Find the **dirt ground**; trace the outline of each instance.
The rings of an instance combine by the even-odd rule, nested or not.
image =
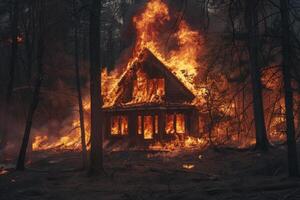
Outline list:
[[[42,200],[47,199],[52,200],[90,200],[94,199],[115,200],[174,200],[181,199],[188,200],[195,199],[199,200],[220,199],[264,199],[281,200],[300,199],[300,179],[292,179],[287,177],[286,157],[287,153],[284,146],[271,148],[269,153],[258,153],[250,150],[246,151],[240,151],[228,149],[215,149],[209,148],[204,151],[194,150],[185,150],[172,152],[142,151],[124,151],[105,153],[105,174],[98,177],[88,177],[86,172],[81,169],[80,153],[68,152],[51,153],[39,152],[34,152],[25,172],[16,172],[12,170],[5,174],[0,176],[0,200]]]

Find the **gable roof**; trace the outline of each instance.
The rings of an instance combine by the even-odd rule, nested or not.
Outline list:
[[[115,105],[121,103],[122,101],[122,95],[124,92],[125,94],[129,87],[130,89],[130,84],[134,77],[136,69],[141,66],[145,67],[143,68],[148,68],[148,70],[153,71],[160,74],[165,78],[166,86],[169,85],[169,94],[175,95],[180,97],[186,101],[191,102],[195,97],[195,95],[180,81],[176,75],[171,72],[159,59],[155,57],[151,51],[147,49],[145,49],[140,53],[138,61],[135,62],[124,74],[117,85],[118,89],[117,95],[113,104]]]

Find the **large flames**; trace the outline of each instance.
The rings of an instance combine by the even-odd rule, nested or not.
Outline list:
[[[175,74],[184,80],[189,76],[195,77],[199,71],[200,64],[197,59],[198,59],[202,49],[203,49],[201,45],[203,41],[201,36],[198,32],[191,29],[184,20],[180,21],[178,26],[173,28],[174,30],[170,27],[170,24],[174,23],[174,18],[171,17],[167,5],[161,0],[151,0],[146,6],[144,12],[134,17],[133,20],[136,28],[137,36],[135,51],[135,55],[138,55],[143,49],[147,48]],[[176,44],[176,48],[169,50],[169,42],[174,40]],[[162,33],[165,29],[165,34]]]
[[[104,106],[109,106],[113,105],[115,100],[118,95],[116,89],[118,83],[125,73],[132,67],[135,62],[139,60],[140,53],[146,48],[150,50],[156,57],[190,89],[197,94],[194,84],[194,79],[201,70],[199,61],[197,60],[202,50],[202,46],[203,40],[199,32],[192,30],[188,25],[186,21],[182,20],[174,30],[170,28],[171,24],[176,22],[176,16],[171,18],[169,7],[161,0],[150,0],[146,5],[144,9],[133,18],[133,23],[136,30],[136,40],[133,55],[129,60],[122,75],[117,71],[108,74],[105,69],[102,73],[102,93],[104,97]],[[134,83],[134,97],[130,103],[145,102],[160,102],[165,94],[164,87],[165,84],[163,79],[148,79],[142,71],[138,71],[137,79]],[[54,141],[46,135],[39,135],[34,138],[33,145],[33,150],[62,149],[75,149],[80,150],[81,146],[80,141],[79,121],[76,117],[73,122],[72,130],[69,134],[65,134],[58,140]],[[151,117],[145,117],[144,122],[146,140],[152,138],[155,131],[153,129]],[[126,127],[118,124],[126,119],[120,118],[113,121],[113,128],[112,133],[118,134],[118,127],[124,129],[121,134],[127,134]],[[183,132],[184,126],[183,119],[178,116],[178,122],[175,127],[179,132]],[[89,132],[87,126],[86,136],[88,141]],[[89,107],[86,106],[84,110],[89,111]],[[176,46],[170,49],[169,45]],[[168,133],[173,130],[167,130]]]
[[[155,57],[159,59],[182,83],[197,96],[193,104],[201,108],[206,120],[198,122],[204,137],[200,139],[189,137],[181,138],[166,145],[158,144],[154,144],[149,148],[156,149],[166,148],[171,150],[175,148],[194,147],[202,148],[207,145],[208,141],[215,143],[221,141],[228,140],[232,143],[237,143],[241,148],[250,145],[254,142],[253,137],[249,137],[248,140],[243,139],[241,133],[253,132],[253,122],[247,119],[253,116],[247,114],[250,108],[249,101],[241,102],[240,98],[249,99],[247,95],[235,94],[232,88],[237,89],[227,82],[223,75],[219,75],[201,82],[197,78],[205,71],[204,66],[199,60],[204,51],[204,40],[200,32],[193,30],[184,19],[179,20],[175,10],[170,16],[170,9],[163,0],[149,0],[144,7],[137,15],[133,17],[133,24],[136,30],[136,39],[131,58],[127,62],[122,69],[118,69],[109,73],[104,69],[101,75],[102,77],[102,93],[104,100],[104,107],[112,106],[121,92],[118,88],[119,82],[141,57],[139,56],[145,48],[151,51]],[[130,103],[149,102],[161,102],[165,92],[164,90],[165,84],[163,79],[151,79],[142,71],[137,71],[137,79],[134,81],[133,98]],[[33,150],[64,149],[81,150],[80,138],[79,121],[77,115],[75,115],[70,132],[66,133],[58,140],[52,140],[50,136],[37,135],[34,139],[33,144]],[[281,140],[285,138],[278,128],[284,122],[282,106],[284,102],[278,93],[278,99],[272,107],[274,115],[270,114],[267,125],[270,139]],[[138,118],[138,133],[141,134],[141,124],[144,123],[144,132],[146,139],[152,139],[158,128],[158,120],[156,116],[143,116]],[[167,123],[166,132],[181,134],[185,129],[184,116],[178,115],[172,115],[167,117]],[[122,116],[112,120],[112,134],[128,134],[128,128],[125,123],[127,119]],[[273,81],[268,80],[268,73],[263,75],[264,86],[279,90],[278,78],[271,77]],[[87,125],[86,130],[86,137],[87,145],[89,145],[89,128]],[[89,101],[84,108],[87,114],[89,111]],[[234,95],[224,95],[226,89]],[[219,119],[214,122],[214,118]],[[230,123],[228,119],[232,119]]]
[[[167,5],[161,0],[150,0],[142,11],[133,18],[133,23],[136,30],[136,40],[132,55],[133,55],[129,60],[122,75],[116,72],[112,72],[109,76],[106,71],[102,74],[103,80],[103,94],[105,97],[105,106],[110,106],[114,104],[116,99],[119,95],[116,89],[117,84],[122,77],[134,66],[134,63],[140,59],[140,55],[144,49],[150,50],[170,71],[175,74],[177,78],[181,80],[185,85],[188,88],[196,94],[201,94],[201,90],[196,90],[195,79],[198,74],[202,72],[201,65],[199,61],[199,56],[203,50],[203,39],[200,33],[189,27],[186,21],[182,20],[180,22],[177,26],[173,26],[177,21],[177,15],[170,16],[170,11]],[[139,95],[140,100],[146,100],[148,95],[144,94],[142,99]],[[138,79],[142,79],[143,75],[141,74]]]

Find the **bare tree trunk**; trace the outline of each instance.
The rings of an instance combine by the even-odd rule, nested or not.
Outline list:
[[[259,0],[252,0],[246,2],[246,14],[245,18],[246,24],[248,31],[248,44],[251,69],[250,70],[252,82],[253,105],[254,117],[256,136],[256,149],[259,150],[266,151],[268,148],[268,141],[266,131],[264,115],[261,78],[261,73],[259,63],[259,42],[258,15],[258,11],[257,7],[258,7]]]
[[[44,22],[44,2],[40,1],[36,2],[39,15],[38,34],[38,44],[37,59],[38,71],[37,78],[34,89],[32,101],[29,109],[25,127],[24,134],[21,147],[20,150],[16,168],[18,170],[24,170],[25,168],[25,163],[27,147],[29,142],[32,123],[33,117],[39,102],[40,96],[40,90],[43,78],[43,64],[44,42],[44,28],[43,30]]]
[[[296,133],[295,138],[296,136],[296,143],[297,141],[297,140],[300,136],[300,81],[297,82],[298,87],[297,91],[298,95],[298,99],[296,113],[295,113],[297,116],[297,120]]]
[[[91,144],[90,161],[89,174],[95,174],[99,173],[103,171],[103,141],[102,134],[103,136],[102,123],[104,122],[102,109],[103,101],[101,94],[101,77],[100,46],[100,30],[101,4],[101,0],[93,0],[90,9],[90,35],[89,39],[90,49],[90,87],[91,109]]]
[[[36,10],[36,5],[33,1],[29,1],[26,5],[28,9],[28,13],[24,28],[24,37],[26,61],[27,80],[28,88],[33,88],[34,86],[32,82],[32,69],[34,61],[34,53],[36,41],[35,37],[37,32],[36,25],[37,27],[36,21],[36,17],[35,19],[37,8]],[[31,155],[33,149],[32,144],[32,138],[30,138],[29,141],[29,146],[27,149],[27,155]],[[30,90],[30,92],[34,92],[31,89]]]
[[[11,23],[11,52],[10,59],[9,74],[9,78],[7,88],[5,101],[3,105],[4,111],[1,121],[2,125],[2,136],[0,142],[0,151],[2,148],[4,149],[7,143],[8,128],[8,124],[7,115],[10,111],[10,105],[12,96],[14,80],[15,80],[15,70],[17,62],[18,42],[18,32],[19,12],[19,0],[13,0],[11,1],[13,8],[12,6]]]
[[[77,7],[76,0],[73,1],[75,20],[75,45],[75,67],[76,79],[76,83],[78,102],[79,112],[80,122],[81,140],[82,150],[82,154],[83,168],[86,168],[87,162],[87,151],[86,146],[85,133],[84,116],[82,99],[81,86],[80,79],[79,60],[79,46],[78,29],[78,25],[80,22],[79,18],[78,17],[78,13]]]
[[[297,114],[297,119],[298,117],[297,122],[297,126],[296,137],[299,137],[300,135],[300,99],[298,103]],[[300,95],[300,92],[299,93]]]
[[[297,138],[300,137],[300,82],[298,82],[298,94],[299,98],[298,100],[297,115],[297,127],[296,136]]]
[[[281,11],[282,45],[282,66],[283,76],[285,95],[285,107],[286,111],[285,115],[286,119],[286,128],[287,138],[288,152],[288,156],[289,176],[298,176],[298,163],[297,150],[295,136],[294,114],[293,113],[293,91],[291,83],[291,69],[292,65],[291,58],[292,60],[291,54],[290,27],[289,11],[288,8],[289,1],[285,0],[280,0]]]

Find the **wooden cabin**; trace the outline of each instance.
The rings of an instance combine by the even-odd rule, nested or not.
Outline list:
[[[105,131],[105,138],[112,140],[128,140],[136,143],[140,143],[160,141],[168,141],[177,138],[183,139],[186,136],[190,135],[197,136],[198,132],[198,112],[195,106],[191,105],[191,103],[195,97],[193,93],[161,62],[146,48],[140,56],[140,57],[125,74],[118,84],[118,90],[116,99],[113,106],[104,109],[106,122]]]

